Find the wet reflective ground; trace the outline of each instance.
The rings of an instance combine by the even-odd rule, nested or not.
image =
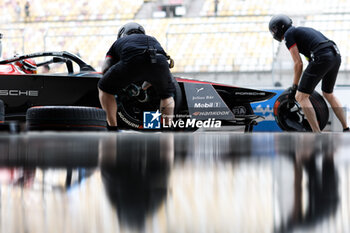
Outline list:
[[[320,135],[308,133],[301,134],[293,133],[259,133],[247,134],[223,132],[176,134],[152,133],[148,134],[134,133],[49,133],[0,134],[0,232],[12,233],[25,232],[55,232],[59,233],[96,232],[250,232],[350,232],[350,162],[348,150],[350,149],[350,134],[327,133]]]

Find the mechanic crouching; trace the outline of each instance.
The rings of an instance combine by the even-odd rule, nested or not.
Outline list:
[[[174,97],[175,88],[169,68],[172,68],[173,62],[169,65],[168,61],[169,57],[161,46],[159,42],[153,37],[146,35],[143,27],[136,23],[132,22],[126,24],[120,28],[117,39],[113,44],[107,53],[105,60],[102,66],[102,70],[103,76],[98,84],[100,102],[102,107],[106,111],[107,117],[107,122],[110,129],[117,129],[117,105],[115,97],[118,90],[127,86],[132,83],[139,81],[145,81],[142,87],[145,91],[151,84],[161,98],[160,105],[160,110],[162,114],[164,124],[169,125],[173,115],[175,105],[173,95]]]

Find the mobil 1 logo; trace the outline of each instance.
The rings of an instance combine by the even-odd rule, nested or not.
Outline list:
[[[211,84],[203,83],[184,83],[184,85],[189,112],[192,118],[199,120],[205,120],[209,118],[219,120],[234,120],[234,115]]]

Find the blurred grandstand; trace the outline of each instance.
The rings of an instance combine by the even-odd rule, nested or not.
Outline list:
[[[292,61],[283,43],[279,44],[273,41],[268,29],[268,23],[272,15],[278,13],[286,13],[292,17],[295,25],[303,25],[317,28],[337,43],[341,51],[343,61],[339,78],[338,84],[345,85],[349,84],[350,58],[350,8],[350,1],[342,0],[309,0],[305,1],[297,0],[292,2],[284,0],[164,0],[138,0],[98,1],[78,0],[73,3],[62,0],[35,0],[27,1],[5,0],[0,2],[0,32],[4,34],[2,58],[10,57],[17,53],[22,54],[43,51],[57,51],[64,50],[76,53],[99,70],[107,50],[116,38],[116,34],[120,26],[129,21],[137,21],[145,27],[147,33],[156,37],[175,60],[175,67],[172,71],[176,75],[222,82],[230,84],[266,87],[279,83],[283,86],[290,85],[292,77]],[[25,4],[29,5],[26,10]]]

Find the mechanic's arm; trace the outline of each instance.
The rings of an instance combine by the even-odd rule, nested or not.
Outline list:
[[[294,62],[294,75],[293,84],[298,85],[303,69],[303,63],[301,58],[299,52],[297,45],[293,45],[289,50],[291,54],[292,58]]]
[[[112,57],[109,57],[107,56],[104,61],[102,65],[102,74],[106,73],[108,69],[112,66]]]

